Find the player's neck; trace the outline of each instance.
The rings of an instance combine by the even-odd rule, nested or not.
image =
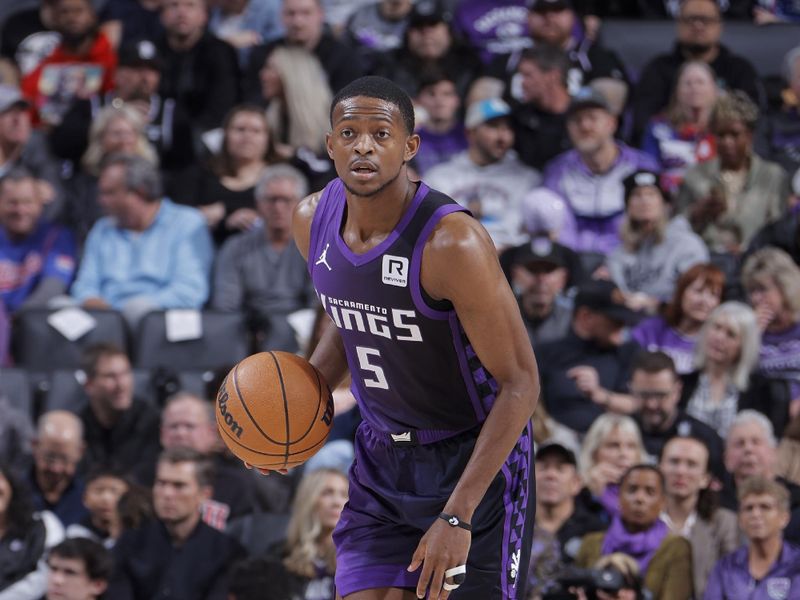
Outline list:
[[[369,245],[370,241],[376,237],[391,232],[403,216],[415,194],[417,186],[402,172],[396,180],[376,195],[368,197],[357,196],[347,191],[347,215],[343,230],[343,236],[346,242],[354,250],[353,245]],[[402,201],[397,200],[402,197]]]

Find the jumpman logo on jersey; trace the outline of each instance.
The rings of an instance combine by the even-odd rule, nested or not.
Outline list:
[[[329,243],[326,243],[325,247],[315,264],[316,265],[324,264],[330,272],[332,269],[327,262],[327,252],[329,248]]]

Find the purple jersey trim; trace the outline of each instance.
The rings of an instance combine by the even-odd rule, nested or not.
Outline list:
[[[453,204],[449,204],[441,207],[435,211],[422,231],[413,250],[410,271],[410,283],[412,298],[417,309],[428,318],[440,320],[448,319],[451,311],[442,311],[434,309],[427,304],[422,296],[421,275],[421,264],[424,248],[434,228],[441,220],[445,216],[454,212],[465,211],[463,207]]]
[[[473,375],[468,364],[466,349],[461,339],[462,329],[455,311],[451,311],[449,315],[449,320],[454,348],[455,348],[462,377],[469,394],[477,420],[481,423],[485,420],[488,413],[479,394],[474,381]]]
[[[524,531],[528,505],[528,481],[531,476],[530,467],[532,459],[531,452],[533,435],[532,422],[529,420],[517,443],[502,466],[501,471],[506,481],[503,498],[505,512],[502,545],[502,553],[501,582],[504,598],[511,600],[519,600],[517,594],[517,583],[527,577],[527,569],[523,573],[518,567],[512,580],[511,574],[511,565],[513,560],[509,552],[517,556],[518,561],[522,551],[521,547],[525,538]]]
[[[363,254],[357,254],[352,251],[343,240],[341,233],[346,205],[346,199],[337,206],[334,216],[334,220],[338,225],[336,239],[337,246],[344,257],[354,266],[361,266],[380,256],[392,246],[415,215],[417,209],[429,190],[427,185],[421,182],[411,203],[402,217],[391,233],[380,243]],[[339,186],[344,186],[339,179]]]
[[[326,185],[324,189],[320,192],[321,196],[315,210],[311,225],[307,264],[309,272],[313,276],[314,265],[319,243],[319,239],[320,231],[325,225],[322,215],[324,211],[323,200],[327,203],[327,199],[331,193],[330,189],[334,187],[337,183],[341,184],[340,180],[334,179]]]

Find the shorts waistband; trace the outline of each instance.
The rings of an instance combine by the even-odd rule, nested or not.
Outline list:
[[[364,420],[361,425],[370,431],[371,434],[388,443],[397,446],[413,446],[426,445],[442,441],[462,434],[470,431],[481,426],[479,425],[458,431],[433,429],[425,430],[415,430],[411,429],[403,431],[393,432],[387,432],[378,430],[372,427]]]

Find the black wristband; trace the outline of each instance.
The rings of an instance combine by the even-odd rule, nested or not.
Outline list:
[[[472,527],[470,523],[465,522],[461,520],[456,516],[452,515],[442,512],[438,517],[444,520],[452,527],[458,527],[463,529],[467,531],[471,531]]]

